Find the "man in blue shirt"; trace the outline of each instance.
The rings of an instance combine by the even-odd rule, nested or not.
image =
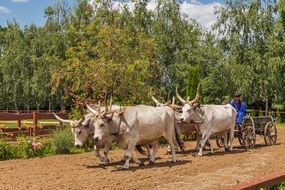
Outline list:
[[[230,104],[234,107],[237,113],[236,120],[236,125],[240,126],[238,127],[240,128],[243,122],[243,119],[246,114],[246,105],[244,101],[241,101],[240,96],[241,98],[241,93],[237,92],[236,92],[233,97],[233,99]]]

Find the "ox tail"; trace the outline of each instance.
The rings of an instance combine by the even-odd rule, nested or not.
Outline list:
[[[182,141],[177,131],[177,128],[176,119],[174,119],[174,125],[175,135],[175,139],[180,148],[183,152],[185,151],[181,142],[182,142]]]
[[[141,154],[145,156],[149,156],[148,155],[145,150],[143,150],[141,145],[136,145],[135,147],[137,151]]]

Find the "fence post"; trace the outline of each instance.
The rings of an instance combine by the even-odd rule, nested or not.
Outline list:
[[[37,119],[37,114],[34,110],[33,115],[33,129],[34,137],[36,137],[36,129],[37,123],[38,117]]]
[[[17,126],[19,130],[21,127],[21,120],[17,120]],[[21,113],[18,111],[15,113],[19,115]]]

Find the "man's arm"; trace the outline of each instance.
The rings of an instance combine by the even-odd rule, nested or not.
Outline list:
[[[243,101],[239,110],[237,110],[237,116],[236,121],[238,124],[242,124],[244,116],[246,115],[246,105]]]

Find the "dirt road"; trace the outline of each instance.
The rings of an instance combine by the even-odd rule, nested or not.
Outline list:
[[[210,154],[206,151],[206,155],[202,157],[195,157],[193,154],[194,142],[187,143],[187,152],[177,155],[178,163],[171,163],[171,155],[165,155],[166,147],[160,148],[157,161],[154,165],[138,166],[132,163],[130,171],[123,171],[117,168],[123,163],[119,162],[123,154],[122,150],[115,150],[110,152],[110,158],[113,163],[106,167],[99,165],[99,161],[95,159],[93,153],[87,153],[75,155],[64,155],[24,160],[18,160],[4,161],[0,162],[0,189],[14,189],[107,189],[221,189],[225,186],[243,182],[253,177],[268,175],[273,172],[285,170],[285,164],[284,160],[285,156],[285,128],[279,128],[278,141],[278,145],[267,147],[264,144],[263,138],[258,137],[257,142],[257,147],[251,151],[245,151],[238,146],[236,138],[234,152],[230,153],[226,153],[221,149],[216,148],[214,155]]]

